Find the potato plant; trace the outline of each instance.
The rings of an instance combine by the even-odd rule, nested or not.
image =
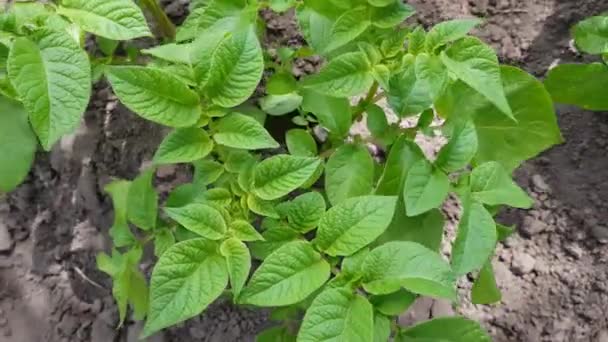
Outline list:
[[[131,309],[134,319],[146,319],[142,339],[201,313],[220,297],[241,305],[271,308],[277,326],[259,333],[258,341],[472,341],[491,340],[478,323],[462,317],[438,318],[409,327],[400,327],[395,319],[422,295],[458,303],[457,280],[470,273],[476,279],[471,294],[473,303],[492,304],[501,300],[490,262],[497,242],[512,230],[493,219],[502,207],[530,208],[533,202],[513,181],[510,174],[523,162],[562,141],[550,97],[542,83],[518,68],[501,65],[493,49],[468,33],[482,22],[477,19],[451,20],[426,29],[404,23],[415,11],[400,0],[193,0],[186,21],[176,29],[152,0],[138,3],[152,13],[163,39],[161,44],[141,50],[128,41],[152,35],[140,7],[130,0],[63,0],[53,4],[15,3],[0,18],[0,105],[0,190],[9,191],[24,179],[38,145],[47,150],[77,126],[88,103],[92,81],[104,77],[122,103],[143,118],[171,128],[154,155],[152,166],[133,180],[117,180],[106,186],[116,210],[110,233],[114,246],[111,255],[99,254],[98,267],[113,278],[113,291],[122,323]],[[259,11],[293,11],[306,45],[266,49],[260,42],[266,30]],[[174,164],[192,164],[193,182],[178,186],[161,202],[152,184],[156,167]],[[445,222],[440,209],[451,193],[464,207],[448,261],[441,253]],[[435,158],[424,154],[415,137],[440,133],[448,139]],[[315,74],[295,78],[294,62],[318,55],[324,63]],[[152,248],[157,259],[149,280],[139,267],[144,249]],[[83,48],[85,33],[92,35],[102,55],[87,56]],[[351,127],[366,122],[369,133],[351,134]],[[390,120],[380,102],[386,102],[394,119]],[[371,145],[386,153],[372,156]]]
[[[580,51],[587,54],[600,56],[601,61],[587,64],[561,64],[550,70],[545,83],[555,102],[578,106],[588,110],[597,111],[608,111],[608,97],[604,94],[608,84],[608,67],[607,63],[608,57],[608,15],[599,15],[584,20],[577,24],[572,30],[575,46]]]

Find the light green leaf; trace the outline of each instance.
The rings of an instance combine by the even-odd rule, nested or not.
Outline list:
[[[271,200],[279,198],[304,185],[315,173],[322,161],[316,158],[298,157],[287,155],[278,155],[260,162],[256,167],[254,173],[254,193],[262,199]]]
[[[250,248],[253,255],[257,258],[262,260],[267,258],[272,253],[281,247],[290,242],[297,240],[300,236],[298,232],[292,229],[284,223],[270,219],[265,219],[262,226],[268,228],[262,233],[263,241],[257,241],[250,244]]]
[[[151,48],[142,50],[142,53],[150,55],[163,60],[175,63],[187,64],[191,64],[191,44],[179,44],[171,43],[169,44],[161,45]]]
[[[273,11],[278,12],[284,12],[291,8],[295,6],[296,2],[295,0],[270,0],[270,7]]]
[[[374,162],[366,147],[359,144],[346,144],[337,149],[331,156],[328,161],[326,166],[325,181],[325,188],[328,199],[332,205],[336,205],[349,198],[366,195],[368,195],[372,192],[374,179]]]
[[[485,204],[494,206],[497,205],[505,205],[525,209],[531,208],[534,202],[512,179],[509,174],[499,162],[487,162],[476,167],[472,172],[470,178],[470,187],[473,199]]]
[[[463,275],[469,272],[480,269],[490,257],[494,251],[497,240],[496,226],[491,214],[479,203],[473,202],[465,205],[464,211],[458,227],[457,236],[452,249],[452,265],[454,272],[458,275]]]
[[[227,229],[225,221],[221,213],[210,205],[197,203],[175,208],[164,208],[167,215],[185,228],[208,239],[215,240],[221,239],[225,234]]]
[[[433,101],[438,98],[443,91],[449,79],[447,70],[439,57],[434,55],[430,55],[426,53],[421,53],[416,56],[415,67],[415,71],[417,82],[422,82],[426,84],[426,87],[430,93],[430,97]]]
[[[110,39],[117,40],[129,40],[141,37],[152,37],[145,18],[141,10],[133,1],[125,0],[63,0],[57,10],[58,13],[67,17],[85,31]]]
[[[262,235],[250,224],[246,221],[242,220],[234,220],[230,225],[230,230],[234,236],[238,239],[242,241],[263,241],[264,239]]]
[[[396,1],[394,0],[367,0],[367,2],[373,6],[378,7],[383,7],[388,6],[394,3]]]
[[[199,97],[179,78],[164,71],[140,66],[113,66],[106,68],[106,73],[114,91],[122,103],[130,109],[144,118],[157,123],[173,127],[186,127],[195,125],[201,114]]]
[[[374,316],[374,337],[373,342],[384,342],[389,341],[391,334],[391,320],[387,317],[381,314],[375,313]]]
[[[573,34],[575,41],[577,47],[584,52],[591,54],[602,54],[608,52],[608,16],[595,16],[585,19],[576,25],[573,30]]]
[[[606,96],[606,90],[608,87],[608,67],[600,63],[592,63],[590,64],[562,64],[550,70],[544,84],[555,102],[565,104],[575,105],[583,108],[589,110],[601,111],[608,110],[608,96]]]
[[[7,63],[8,76],[29,115],[29,120],[44,149],[49,150],[62,135],[70,133],[78,126],[89,101],[91,89],[91,70],[88,56],[66,32],[53,31],[41,29],[27,38],[23,37],[15,39],[11,47]]]
[[[224,241],[220,247],[220,252],[226,259],[227,270],[228,270],[233,297],[233,298],[237,299],[249,275],[249,272],[251,268],[251,258],[249,250],[245,244],[237,239],[231,238]]]
[[[25,178],[28,174],[34,159],[38,144],[38,142],[28,122],[28,117],[23,107],[18,103],[0,96],[0,193],[10,191],[17,187]]]
[[[376,295],[370,297],[370,301],[376,311],[388,316],[397,316],[403,313],[414,303],[418,296],[410,292],[403,289],[401,289],[393,293],[382,295]]]
[[[342,263],[340,268],[341,274],[350,277],[361,277],[361,272],[362,264],[369,254],[370,250],[367,246],[354,254],[343,258]]]
[[[401,1],[393,1],[392,5],[387,6],[379,8],[372,8],[371,11],[372,24],[377,27],[385,29],[391,29],[400,24],[408,18],[414,15],[415,11],[412,6],[408,5]]]
[[[397,197],[379,196],[365,196],[348,199],[329,209],[320,221],[316,239],[314,241],[317,246],[326,253],[333,256],[348,256],[371,243],[386,230],[392,219],[396,205]]]
[[[425,48],[428,52],[433,53],[438,48],[446,44],[457,40],[466,37],[469,32],[475,27],[479,25],[483,22],[481,19],[456,19],[437,24],[427,33],[425,44]]]
[[[389,81],[389,90],[387,94],[388,102],[398,116],[405,117],[420,113],[426,109],[431,107],[433,103],[432,92],[430,87],[430,83],[425,80],[418,79],[416,73],[416,63],[413,55],[406,55],[403,60],[403,67],[401,71],[392,75]]]
[[[286,326],[278,326],[266,329],[257,335],[255,342],[296,342],[296,336],[293,335]]]
[[[409,54],[416,55],[423,52],[427,33],[423,27],[417,26],[408,36],[408,43],[407,50]]]
[[[170,229],[161,229],[156,232],[154,236],[154,252],[155,256],[160,257],[167,250],[173,245],[175,244],[175,237]]]
[[[339,138],[346,136],[350,129],[352,122],[352,114],[348,99],[328,96],[319,93],[313,90],[304,90],[299,91],[303,97],[302,111],[313,113],[317,118],[322,127],[328,130],[333,135]]]
[[[277,148],[279,145],[262,125],[258,121],[251,117],[240,113],[232,113],[220,119],[215,127],[215,133],[213,137],[218,144],[234,148],[250,150]]]
[[[321,342],[338,341],[361,342],[369,342],[373,340],[373,308],[366,298],[347,289],[341,288],[328,288],[316,297],[306,312],[297,339],[298,342]]]
[[[507,100],[501,79],[501,74],[497,56],[493,49],[476,38],[472,37],[468,37],[460,40],[455,43],[449,48],[441,53],[441,59],[447,68],[459,79],[481,94],[498,108],[502,112],[510,118],[514,119],[513,113]]]
[[[401,332],[399,336],[407,340],[422,341],[471,342],[491,342],[491,338],[477,322],[466,319],[462,317],[444,317],[440,318],[436,318],[432,320],[420,323]]]
[[[448,173],[456,171],[466,167],[473,158],[477,152],[478,146],[477,131],[476,133],[474,123],[468,120],[457,124],[453,127],[448,144],[445,145],[440,151],[434,164],[441,169]]]
[[[368,8],[364,7],[357,7],[346,11],[340,16],[337,19],[332,26],[330,33],[330,38],[328,42],[324,47],[322,51],[319,51],[320,54],[325,54],[343,46],[350,42],[367,30],[371,23],[370,20],[370,13]]]
[[[205,186],[214,182],[223,174],[224,170],[223,165],[217,162],[210,160],[200,160],[192,163],[194,167],[193,184],[199,184]]]
[[[250,210],[255,213],[261,216],[264,216],[272,218],[279,218],[276,208],[277,201],[271,200],[265,200],[261,199],[254,195],[250,194],[247,198],[247,204]]]
[[[373,137],[384,143],[389,146],[396,137],[393,127],[389,126],[388,120],[384,111],[381,107],[375,104],[372,104],[366,107],[367,118],[366,119],[368,128]]]
[[[439,169],[432,166],[426,159],[422,159],[414,164],[410,169],[406,180],[403,194],[406,206],[406,211],[408,216],[416,216],[432,209],[440,207],[448,195],[449,187],[449,180],[446,174]]]
[[[277,116],[285,115],[294,111],[301,105],[303,98],[299,94],[295,93],[286,93],[288,94],[276,95],[269,95],[260,99],[260,106],[262,110],[270,115]]]
[[[192,162],[206,157],[213,150],[213,143],[206,132],[198,127],[176,129],[165,137],[155,154],[153,159],[156,164],[168,164]]]
[[[404,188],[408,173],[412,166],[417,162],[425,158],[423,153],[419,146],[402,134],[396,141],[391,148],[386,162],[385,167],[376,189],[376,194],[381,195],[400,195]]]
[[[454,275],[450,267],[440,255],[421,245],[411,242],[390,242],[372,250],[363,265],[362,269],[364,276],[364,287],[367,292],[374,294],[388,294],[396,291],[402,287],[414,293],[428,296],[452,299],[457,298],[454,283]]]
[[[320,70],[318,74],[312,75],[305,78],[301,81],[301,86],[329,96],[340,97],[348,97],[358,95],[368,90],[374,81],[371,72],[371,66],[364,53],[360,52],[351,52],[339,56],[332,60]]]
[[[341,12],[337,10],[331,5],[319,3],[323,8],[316,8],[313,3],[308,3],[307,6],[298,6],[296,13],[300,29],[308,44],[317,53],[324,51],[325,47],[331,42],[331,31],[335,21]]]
[[[290,227],[302,233],[306,233],[316,227],[326,211],[326,205],[325,200],[321,194],[317,192],[308,192],[297,197],[291,201],[280,203],[276,208],[279,213],[288,220]]]
[[[113,182],[112,182],[105,186],[104,191],[108,193],[111,196],[114,210],[114,220],[109,232],[115,247],[123,247],[131,245],[136,242],[136,238],[131,231],[129,226],[127,217],[128,203],[128,195],[131,182],[123,180],[118,180]]]
[[[488,260],[481,269],[475,281],[471,290],[471,301],[475,304],[482,304],[486,305],[496,303],[501,301],[502,297],[500,290],[497,286],[491,260]]]
[[[296,156],[309,157],[313,157],[318,154],[318,150],[317,143],[309,132],[303,129],[292,129],[286,132],[286,143],[288,150],[292,155]]]
[[[200,314],[206,307],[222,294],[228,282],[228,274],[224,258],[218,252],[218,247],[216,243],[203,239],[191,239],[174,245],[165,252],[158,261],[152,273],[150,289],[150,307],[147,320],[141,338],[145,338],[160,330]]]
[[[158,196],[153,187],[152,182],[154,175],[154,170],[150,169],[139,175],[131,184],[128,191],[127,202],[127,216],[129,221],[138,227],[144,230],[149,230],[155,228],[158,212]]]
[[[473,119],[478,134],[479,148],[473,163],[479,164],[489,161],[498,161],[510,172],[520,165],[523,161],[533,157],[553,145],[563,141],[558,127],[554,109],[551,99],[541,83],[532,76],[521,70],[513,67],[502,67],[501,72],[506,94],[515,116],[517,122],[507,117],[498,109],[487,100],[461,82],[453,84],[446,96],[439,100],[436,105],[438,111],[442,116],[457,119],[465,117]]]
[[[234,34],[226,39],[222,40],[212,54],[208,78],[204,87],[204,92],[213,103],[226,108],[237,106],[246,100],[252,95],[261,79],[264,67],[264,63],[262,51],[260,44],[253,28]]]
[[[247,286],[241,293],[239,303],[260,306],[284,306],[294,304],[301,301],[318,289],[326,282],[330,274],[330,265],[313,248],[308,242],[300,241],[296,241],[286,244],[268,256],[252,276]]]
[[[282,95],[292,93],[297,90],[297,82],[295,78],[292,74],[285,71],[276,71],[268,80],[266,86],[266,90],[268,94],[277,95]]]

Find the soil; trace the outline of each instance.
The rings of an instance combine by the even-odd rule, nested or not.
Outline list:
[[[109,342],[136,341],[141,325],[131,321],[116,330],[118,316],[111,295],[109,279],[95,268],[95,254],[109,248],[108,230],[112,219],[111,203],[102,189],[113,178],[132,179],[148,162],[165,132],[158,126],[142,120],[118,103],[104,82],[97,85],[81,127],[74,135],[63,138],[50,154],[40,152],[27,182],[0,201],[0,342],[76,341]],[[466,279],[459,283],[464,302],[456,309],[441,301],[421,300],[401,319],[402,323],[457,313],[481,320],[497,341],[583,341],[608,342],[608,184],[605,180],[608,163],[608,116],[604,113],[593,113],[561,106],[558,110],[559,120],[566,142],[521,167],[517,172],[518,182],[528,189],[537,202],[531,211],[509,211],[501,214],[501,223],[518,225],[519,233],[499,246],[494,263],[498,283],[503,292],[502,304],[492,306],[475,306],[467,300],[471,281]],[[417,20],[427,26],[442,20],[474,15],[487,18],[486,26],[477,33],[497,48],[504,62],[518,65],[539,77],[556,61],[582,61],[570,47],[569,28],[582,18],[608,9],[608,0],[582,1],[544,0],[416,0],[410,2],[419,12]],[[203,315],[153,337],[150,341],[252,341],[256,333],[269,324],[265,314],[219,302],[211,306]],[[265,41],[298,46],[302,41],[290,16],[271,16],[266,13],[269,34]],[[188,180],[189,170],[165,167],[157,173],[157,188],[163,192]],[[172,19],[179,21],[185,16],[188,0],[164,1]],[[313,72],[319,60],[297,62],[296,73]],[[453,234],[457,202],[446,206],[449,221],[448,235]]]

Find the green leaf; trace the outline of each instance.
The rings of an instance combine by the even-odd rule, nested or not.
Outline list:
[[[265,219],[263,226],[270,226],[262,233],[263,241],[259,241],[251,243],[250,246],[252,254],[257,258],[263,260],[267,258],[272,253],[281,247],[293,241],[297,240],[300,236],[298,232],[292,229],[284,223],[277,221]]]
[[[312,136],[309,132],[303,129],[292,129],[286,132],[286,143],[289,153],[295,156],[310,157],[315,157],[318,153],[318,148],[316,142]]]
[[[449,141],[440,151],[435,162],[436,166],[448,173],[456,171],[466,167],[473,158],[477,152],[478,146],[477,132],[476,132],[474,124],[472,121],[467,120],[453,127]]]
[[[491,338],[477,322],[466,319],[462,317],[444,317],[440,318],[436,318],[432,320],[420,323],[414,326],[404,330],[398,336],[403,337],[417,341],[429,341],[464,342],[491,342]]]
[[[328,199],[332,205],[336,205],[349,198],[366,195],[368,195],[372,192],[374,179],[374,162],[368,151],[366,146],[358,144],[345,144],[336,150],[331,156],[326,164],[325,181],[325,188]]]
[[[191,64],[191,44],[179,44],[171,43],[169,44],[161,45],[151,48],[142,50],[142,53],[153,56],[160,59],[171,62],[176,63],[187,64],[187,65]]]
[[[415,301],[418,297],[416,295],[406,290],[401,289],[393,293],[382,295],[376,295],[370,297],[370,301],[376,311],[388,316],[397,316],[401,314],[407,310]]]
[[[423,52],[427,33],[422,26],[417,26],[408,36],[408,42],[407,51],[409,54],[416,55]]]
[[[68,34],[63,32],[40,29],[27,38],[23,37],[15,39],[11,47],[7,63],[8,75],[10,80],[28,113],[31,126],[38,137],[43,148],[48,151],[62,135],[72,132],[80,123],[83,114],[88,104],[91,90],[91,70],[88,56]]]
[[[339,138],[344,137],[348,134],[352,123],[352,114],[348,99],[328,96],[319,93],[313,90],[308,90],[304,89],[299,92],[303,96],[302,111],[313,113],[318,119],[320,124],[332,134]]]
[[[414,293],[434,297],[456,299],[456,294],[454,283],[454,275],[450,267],[440,255],[421,245],[411,242],[390,242],[372,250],[363,265],[364,282],[363,286],[367,292],[374,294],[388,294],[396,291],[402,287]]]
[[[28,122],[28,117],[23,107],[18,103],[0,96],[0,129],[0,193],[10,191],[17,187],[25,178],[28,174],[33,162],[38,144],[37,140]]]
[[[320,54],[325,54],[343,46],[350,42],[367,30],[371,23],[370,18],[369,9],[365,7],[357,7],[346,11],[340,16],[337,19],[332,26],[330,32],[330,38],[322,51],[319,51]]]
[[[371,243],[386,230],[392,219],[396,204],[397,198],[392,196],[365,196],[348,199],[329,209],[320,221],[316,239],[314,241],[317,246],[326,253],[333,256],[348,256]]]
[[[493,49],[476,38],[472,37],[468,37],[460,40],[455,43],[449,48],[441,53],[441,59],[447,68],[459,79],[481,94],[489,101],[496,106],[499,110],[510,118],[514,120],[514,115],[505,95],[505,91],[501,79],[501,74],[497,56]]]
[[[442,99],[436,103],[438,112],[444,117],[458,119],[464,116],[472,118],[476,127],[479,144],[478,152],[474,160],[474,164],[480,164],[489,161],[499,161],[510,173],[524,161],[535,156],[551,146],[563,141],[558,127],[554,109],[551,99],[541,83],[532,76],[521,70],[513,67],[501,67],[501,73],[507,97],[512,108],[517,122],[507,117],[498,109],[487,100],[461,82],[455,83]]]
[[[330,265],[313,248],[308,242],[300,241],[296,241],[286,244],[268,256],[252,276],[247,286],[241,293],[239,303],[260,306],[282,306],[294,304],[301,301],[318,289],[326,282],[330,274]]]
[[[296,111],[301,104],[303,99],[299,94],[294,92],[286,94],[278,95],[269,95],[261,99],[260,100],[260,106],[262,110],[270,115],[279,116],[287,114]]]
[[[390,5],[385,7],[377,8],[372,8],[371,11],[372,24],[377,27],[385,29],[391,29],[400,24],[408,18],[414,15],[415,11],[413,7],[404,3],[401,1],[395,1]]]
[[[234,148],[250,150],[263,149],[278,148],[279,145],[262,125],[258,121],[251,117],[240,113],[232,113],[220,119],[215,127],[215,133],[213,137],[218,144]]]
[[[296,336],[292,335],[287,327],[283,326],[277,326],[265,330],[260,333],[256,336],[256,342],[296,342]]]
[[[367,2],[373,6],[378,7],[383,7],[388,6],[394,3],[396,1],[394,0],[367,0]]]
[[[242,103],[252,95],[261,79],[264,68],[264,61],[261,47],[257,37],[253,29],[248,29],[241,32],[236,33],[220,42],[212,55],[208,78],[204,87],[204,91],[207,96],[213,103],[226,108],[234,107]]]
[[[175,208],[166,207],[165,211],[167,215],[185,228],[208,239],[215,240],[221,239],[225,234],[227,230],[226,223],[220,212],[209,205],[197,203]]]
[[[389,81],[390,88],[387,94],[388,101],[391,107],[399,117],[405,117],[420,113],[431,106],[433,103],[432,92],[430,87],[430,83],[426,80],[418,79],[416,73],[416,65],[414,56],[410,55],[406,55],[403,60],[403,67],[401,71],[392,75]]]
[[[550,70],[545,81],[545,86],[555,102],[565,104],[575,105],[585,109],[599,111],[608,110],[608,98],[605,94],[605,90],[608,86],[608,67],[600,63],[592,63],[590,64],[562,64]]]
[[[270,7],[273,11],[278,12],[284,12],[291,8],[295,6],[296,2],[295,0],[270,0]]]
[[[272,218],[280,218],[276,210],[276,201],[272,200],[267,201],[259,198],[257,196],[250,194],[247,198],[247,204],[250,210],[255,213],[261,216],[264,216]]]
[[[278,155],[260,162],[256,167],[254,173],[254,193],[263,200],[271,200],[279,198],[304,185],[315,173],[322,161],[316,158],[297,157],[288,155]]]
[[[85,31],[110,39],[117,40],[129,40],[141,37],[152,37],[145,18],[139,7],[133,1],[119,0],[63,0],[57,10],[58,13],[67,17]]]
[[[333,6],[319,3],[320,4],[307,3],[306,6],[298,6],[296,13],[300,29],[308,44],[317,53],[324,51],[325,47],[331,42],[331,31],[335,21],[341,12],[336,10]],[[325,8],[312,8],[315,5],[320,5]]]
[[[375,104],[371,104],[366,108],[367,118],[367,126],[372,136],[389,145],[395,137],[395,133],[390,129],[392,128],[389,124],[385,113],[382,108]]]
[[[318,226],[319,222],[323,216],[326,210],[326,205],[325,200],[321,194],[317,192],[308,192],[297,197],[291,201],[280,203],[276,208],[279,213],[288,220],[290,227],[302,233],[306,233]]]
[[[608,16],[594,16],[582,21],[575,26],[573,30],[573,34],[575,41],[577,47],[584,52],[591,54],[600,54],[608,52]]]
[[[430,97],[433,101],[438,98],[443,91],[449,79],[447,70],[440,58],[438,56],[421,53],[416,56],[415,67],[415,71],[417,82],[423,83],[430,93]]]
[[[130,188],[132,182],[121,180],[112,182],[105,186],[104,191],[108,193],[111,196],[114,210],[114,220],[109,232],[115,247],[123,247],[131,245],[135,243],[136,239],[129,227],[127,217],[129,188]]]
[[[371,250],[367,247],[360,250],[354,254],[350,256],[343,258],[340,270],[342,275],[345,275],[351,277],[361,277],[361,268],[364,261],[367,257],[370,251]]]
[[[440,207],[446,198],[448,194],[450,182],[446,174],[439,169],[432,166],[426,159],[422,159],[414,164],[409,170],[403,193],[406,206],[406,211],[408,216],[416,216],[432,209]]]
[[[206,132],[198,127],[176,129],[165,137],[155,154],[153,159],[156,164],[168,164],[192,162],[206,157],[213,150],[213,143]]]
[[[153,187],[152,182],[154,175],[154,170],[150,169],[139,175],[131,184],[128,191],[127,200],[127,216],[129,221],[144,230],[149,230],[155,228],[158,212],[158,196]]]
[[[228,270],[233,297],[233,298],[237,299],[249,275],[249,272],[251,268],[251,258],[249,250],[245,244],[237,239],[233,238],[224,241],[220,247],[220,252],[226,259],[227,270]]]
[[[483,22],[481,19],[456,19],[437,24],[427,34],[425,42],[425,49],[432,54],[436,49],[456,40],[466,37],[471,30]]]
[[[191,239],[174,245],[167,250],[158,261],[152,273],[150,289],[150,307],[147,320],[141,338],[145,338],[160,330],[200,314],[206,307],[222,294],[228,282],[228,274],[224,258],[219,254],[217,244],[205,239]]]
[[[401,194],[404,188],[408,173],[413,165],[417,162],[425,158],[424,154],[418,145],[414,142],[408,139],[405,135],[401,135],[396,141],[391,148],[382,174],[378,183],[376,190],[376,194],[381,195],[391,195],[395,196]]]
[[[499,162],[487,162],[476,167],[472,172],[470,178],[470,187],[473,199],[485,204],[494,206],[497,205],[507,205],[513,207],[525,209],[531,208],[534,202],[512,179],[509,174]]]
[[[335,97],[348,97],[358,95],[368,90],[371,86],[373,82],[373,78],[371,74],[371,66],[364,53],[360,52],[351,52],[339,56],[332,60],[320,70],[318,74],[312,75],[305,78],[301,81],[301,87],[313,89],[316,92]]]
[[[161,229],[156,232],[154,236],[154,252],[155,256],[159,257],[167,251],[171,246],[175,244],[175,237],[170,229]]]
[[[455,273],[459,275],[463,275],[469,272],[480,269],[490,257],[494,251],[497,240],[496,226],[490,213],[486,210],[482,204],[474,202],[469,204],[465,203],[464,211],[458,227],[457,236],[452,249],[452,266]]]
[[[205,186],[214,182],[223,174],[224,170],[223,165],[217,162],[210,160],[200,160],[192,163],[194,166],[194,177],[193,184],[199,184]]]
[[[481,269],[475,281],[471,290],[471,299],[473,304],[484,304],[484,305],[496,303],[501,301],[502,297],[501,293],[497,286],[491,260],[488,260]]]
[[[120,101],[133,111],[148,120],[161,124],[173,127],[186,127],[195,125],[201,114],[199,97],[179,78],[164,71],[140,66],[113,66],[106,68],[107,77]]]
[[[278,71],[269,78],[266,85],[266,90],[268,94],[275,95],[282,95],[292,93],[297,90],[297,81],[293,75],[285,71]]]
[[[310,307],[306,312],[298,335],[297,342],[303,342],[344,341],[355,342],[369,342],[373,340],[373,308],[366,298],[347,289],[341,288],[330,288],[320,293],[313,301]]]
[[[250,224],[246,221],[242,220],[234,220],[230,225],[230,229],[233,235],[238,239],[242,241],[263,241],[264,237]]]
[[[373,342],[384,342],[389,341],[391,334],[391,320],[387,317],[381,314],[375,313],[374,316],[374,337]]]

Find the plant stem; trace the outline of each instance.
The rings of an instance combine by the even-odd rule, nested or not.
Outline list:
[[[354,113],[353,112],[353,117],[357,120],[358,120],[365,110],[366,106],[370,104],[375,102],[374,99],[379,88],[379,86],[378,82],[374,82],[372,86],[370,88],[365,98],[359,102]]]
[[[141,3],[144,8],[147,9],[154,18],[158,26],[163,37],[171,41],[175,39],[176,30],[175,26],[168,17],[159,4],[156,0],[141,0]]]

